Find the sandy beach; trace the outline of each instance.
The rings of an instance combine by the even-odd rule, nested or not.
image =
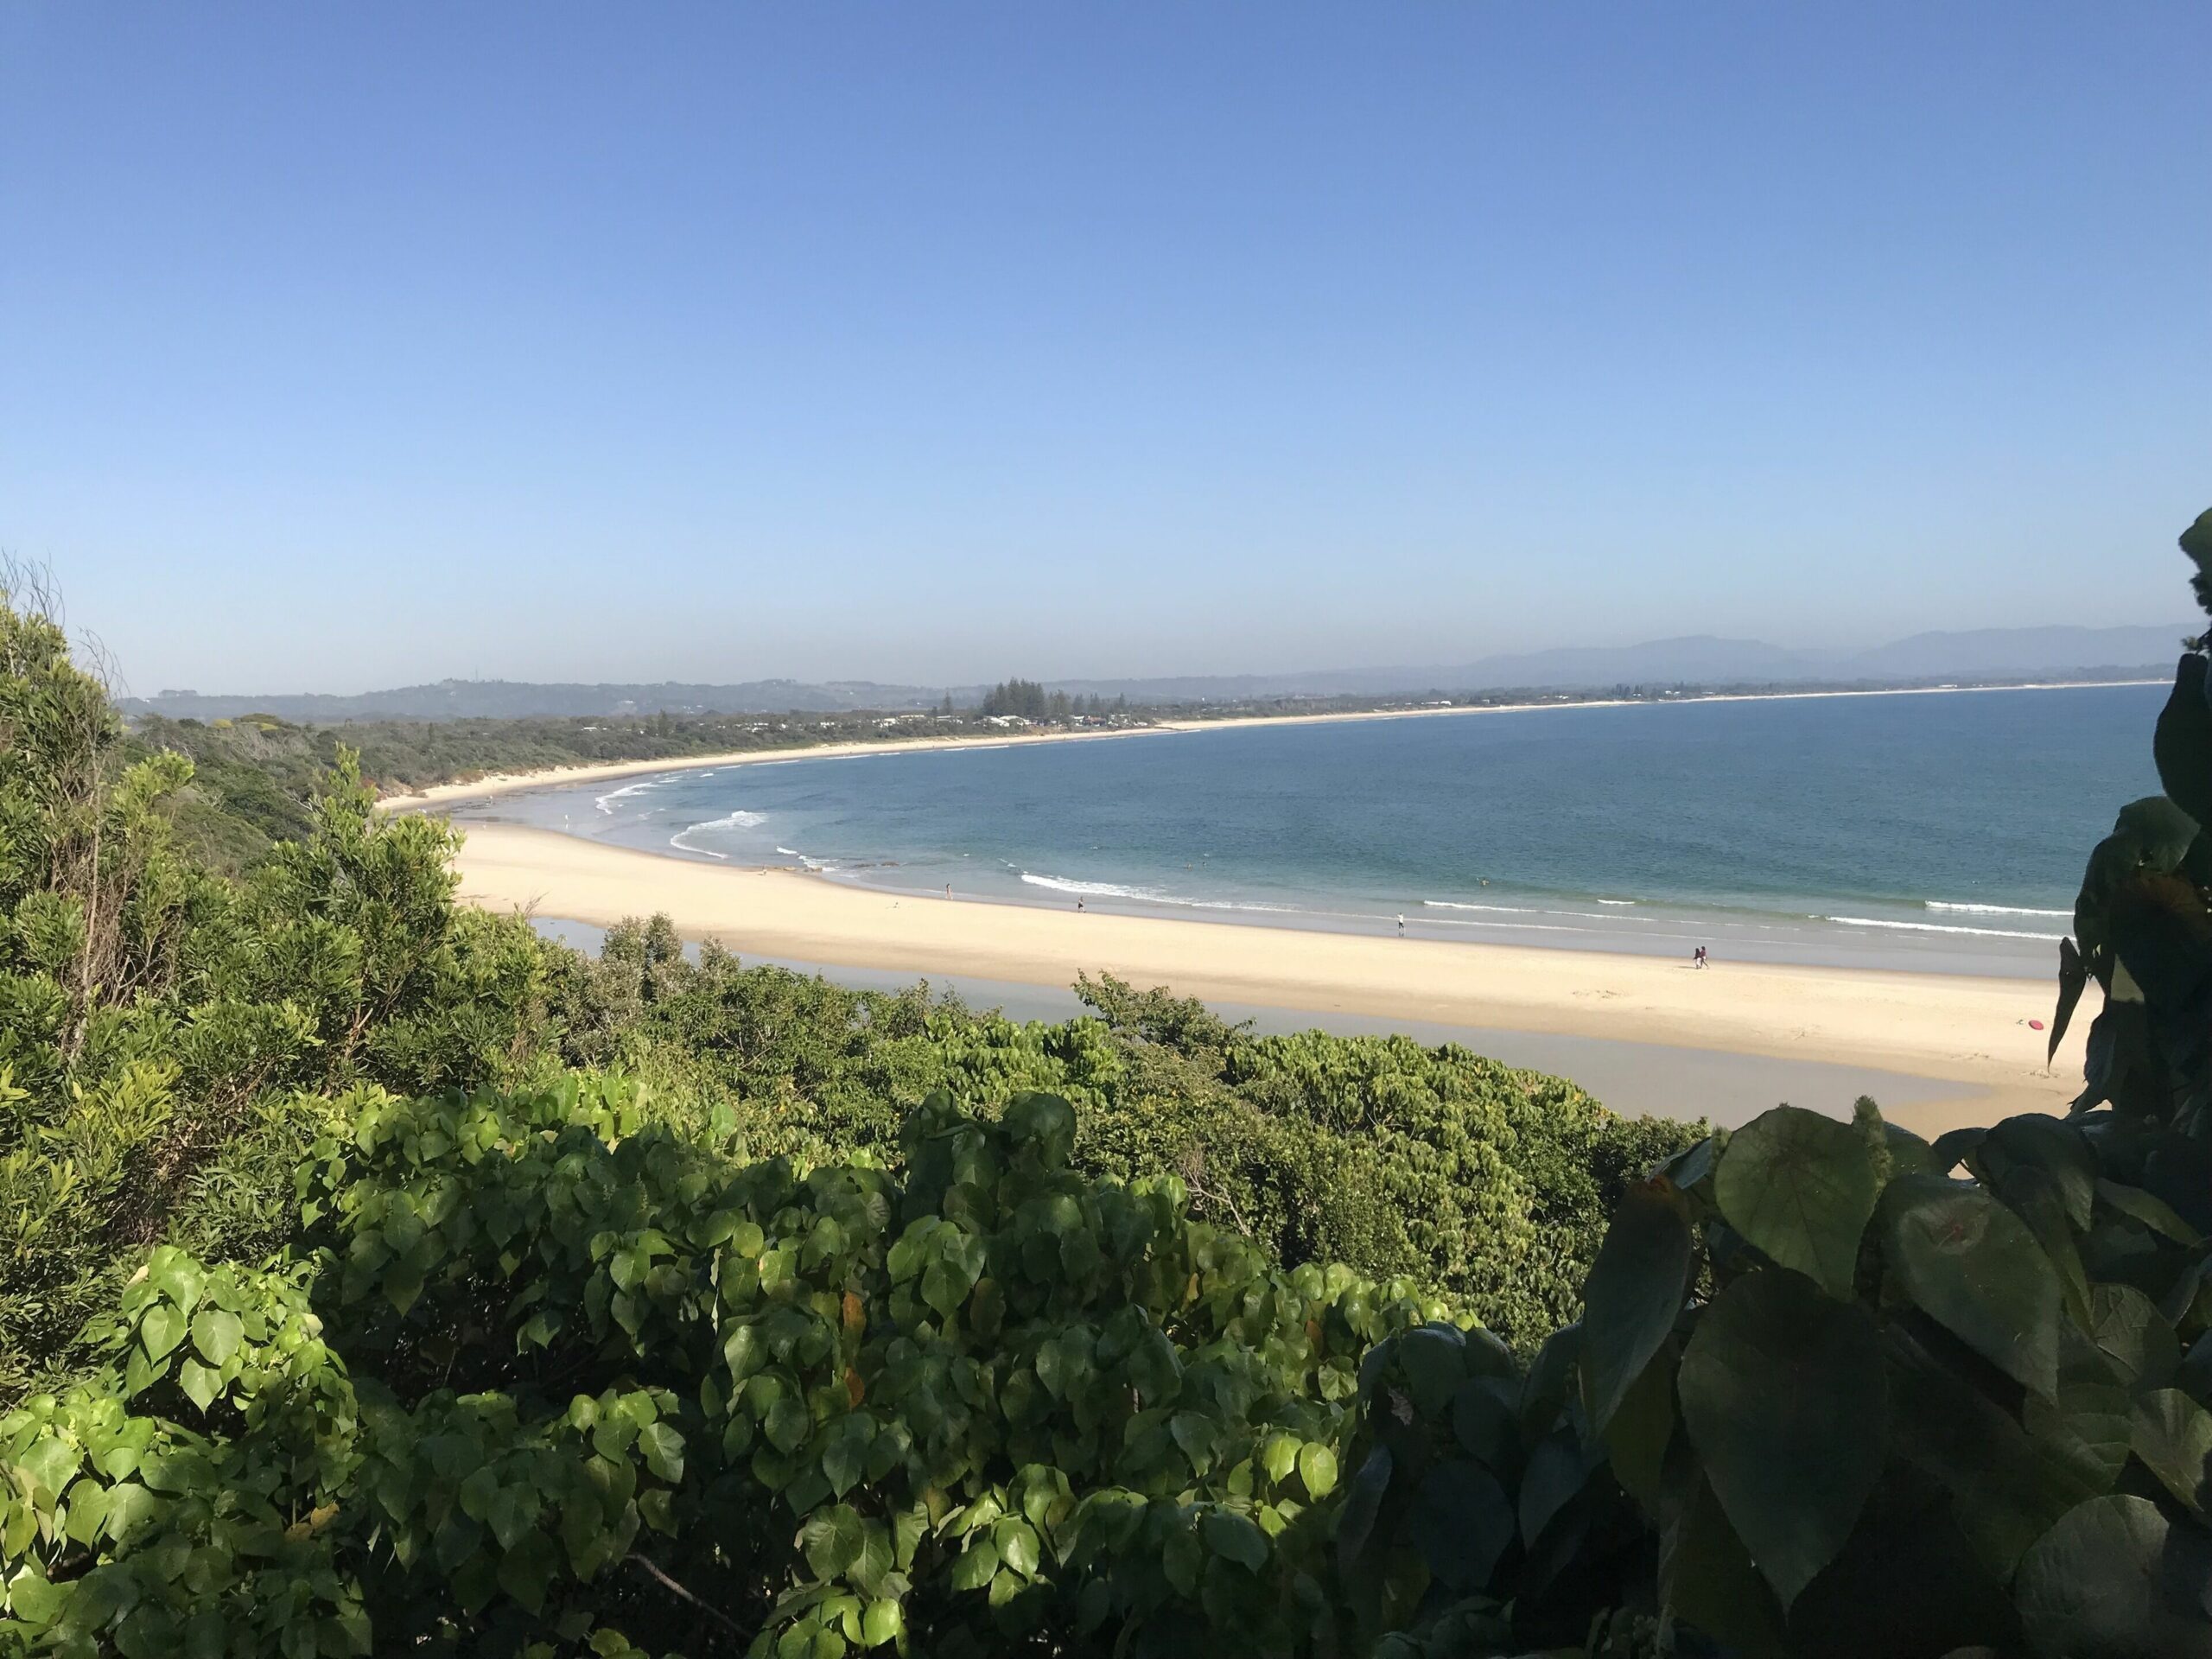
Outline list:
[[[1344,935],[878,893],[796,871],[712,866],[506,824],[471,824],[458,861],[463,897],[483,906],[601,925],[665,911],[688,938],[714,938],[737,952],[843,966],[1065,987],[1086,970],[1213,1001],[1632,1041],[1669,1047],[1870,1066],[1957,1084],[1957,1093],[1896,1111],[1897,1120],[1924,1134],[2024,1110],[2059,1110],[2079,1088],[2082,1036],[2095,1008],[2084,1007],[2054,1066],[2044,1066],[2044,1035],[2024,1022],[2050,1016],[2051,991],[2035,981],[1724,963],[1701,972],[1680,961],[1600,952]],[[1802,1102],[1836,1111],[1849,1102]]]

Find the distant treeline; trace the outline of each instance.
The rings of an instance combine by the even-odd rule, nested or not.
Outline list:
[[[1018,717],[1041,723],[1065,723],[1076,719],[1093,719],[1128,709],[1127,696],[1116,697],[1110,705],[1101,695],[1073,696],[1064,690],[1048,691],[1041,683],[1015,677],[995,684],[984,694],[977,712],[982,718]],[[950,698],[948,693],[945,712],[950,712]]]

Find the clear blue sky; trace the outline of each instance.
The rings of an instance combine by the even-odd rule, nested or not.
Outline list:
[[[2212,493],[2212,6],[2181,4],[1328,3],[143,5],[16,3],[0,8],[0,548],[48,563],[137,690],[347,690],[437,677],[973,679],[1460,661],[1492,650],[1715,631],[1810,645],[1870,641],[1927,626],[2168,621],[2190,613],[2173,537]]]

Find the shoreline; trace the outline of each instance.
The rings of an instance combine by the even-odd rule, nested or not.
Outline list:
[[[688,939],[715,938],[740,953],[921,976],[950,975],[1065,988],[1081,973],[1100,971],[1205,1001],[1646,1044],[1688,1055],[1719,1052],[1872,1068],[1956,1086],[1895,1114],[1897,1122],[1923,1135],[2023,1111],[2063,1111],[2075,1092],[2090,1010],[2081,1011],[2055,1065],[2043,1065],[2044,1035],[2024,1022],[2050,1015],[2049,989],[2031,981],[1730,962],[1700,973],[1680,960],[1529,945],[1393,938],[917,897],[855,887],[792,870],[712,865],[504,823],[468,824],[456,862],[461,898],[480,906],[602,925],[664,911]],[[1796,1102],[1847,1115],[1850,1101]]]
[[[1419,709],[1361,710],[1279,715],[1242,715],[1211,721],[1185,719],[1119,729],[946,735],[808,745],[785,749],[753,749],[689,756],[549,767],[445,783],[378,799],[378,810],[397,813],[422,812],[454,804],[532,790],[633,778],[660,772],[781,761],[1140,738],[1253,728],[1580,709],[1699,704],[2119,688],[2164,684],[2165,681],[2146,679],[1773,692],[1714,693],[1677,698],[1618,698]]]

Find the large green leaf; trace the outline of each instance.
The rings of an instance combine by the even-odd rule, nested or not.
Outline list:
[[[2003,1579],[1992,1572],[1963,1534],[1945,1491],[1907,1465],[1891,1465],[1845,1548],[1792,1605],[1789,1617],[1795,1659],[1900,1659],[1904,1656],[1955,1656],[1962,1652],[2017,1655],[2022,1647],[2018,1623]]]
[[[1391,1479],[1394,1460],[1387,1446],[1377,1445],[1371,1450],[1356,1474],[1338,1512],[1336,1527],[1336,1540],[1340,1559],[1347,1564],[1357,1560],[1365,1548]]]
[[[1717,1640],[1747,1659],[1768,1659],[1788,1650],[1783,1611],[1705,1480],[1698,1479],[1696,1489],[1662,1533],[1658,1567],[1659,1588],[1664,1607],[1678,1620]]]
[[[2032,1168],[2045,1171],[2063,1203],[2067,1217],[2077,1230],[2089,1227],[2095,1199],[2098,1169],[2096,1157],[2079,1128],[2046,1114],[2031,1113],[2012,1116],[1993,1126],[1974,1147],[1969,1160],[1983,1176],[1999,1175],[2012,1170]]]
[[[1855,1126],[1785,1104],[1761,1115],[1732,1136],[1717,1173],[1714,1196],[1723,1216],[1745,1239],[1777,1264],[1804,1274],[1839,1299],[1851,1298],[1861,1235],[1879,1197],[1880,1178],[1866,1141]]]
[[[2092,1491],[2109,1491],[2127,1458],[2132,1410],[2129,1391],[2111,1363],[2088,1337],[2067,1321],[2062,1324],[2061,1361],[2055,1395],[2049,1398],[2028,1395],[2019,1413],[2024,1427],[2052,1455],[2064,1462]]]
[[[2202,1599],[2212,1559],[2202,1535],[2177,1530],[2149,1500],[2133,1496],[2113,1495],[2092,1499],[2071,1510],[2033,1545],[2022,1561],[2013,1591],[2033,1652],[2043,1659],[2212,1659],[2212,1620],[2207,1617]]]
[[[1659,1179],[1630,1186],[1616,1211],[1586,1283],[1580,1357],[1585,1405],[1594,1426],[1602,1429],[1672,1330],[1682,1307],[1694,1255],[1694,1236],[1687,1200],[1671,1183]]]
[[[2177,545],[2198,567],[2197,574],[2191,581],[2202,605],[2212,613],[2212,509],[2201,514],[2181,536]]]
[[[2130,1285],[2100,1284],[2093,1291],[2091,1335],[2098,1349],[2109,1359],[2129,1386],[2137,1389],[2163,1388],[2172,1379],[2179,1365],[2179,1344],[2172,1325],[2147,1296]]]
[[[2207,658],[2191,652],[2179,658],[2171,692],[2156,722],[2152,749],[2160,783],[2166,795],[2199,823],[2212,822],[2212,707],[2207,704]]]
[[[142,1318],[138,1329],[141,1341],[149,1357],[158,1362],[174,1350],[186,1333],[188,1324],[185,1315],[172,1305],[163,1302],[151,1306]]]
[[[2048,1399],[2056,1389],[2061,1292],[2056,1270],[2024,1223],[1979,1187],[1927,1176],[1902,1176],[1891,1183],[1880,1203],[1890,1267],[1914,1303],[2009,1375]]]
[[[1843,1546],[1880,1471],[1888,1420],[1887,1387],[1875,1323],[1864,1308],[1824,1297],[1808,1279],[1785,1269],[1759,1269],[1733,1282],[1705,1310],[1685,1351],[1676,1382],[1683,1421],[1729,1520],[1785,1607]]]
[[[1662,1349],[1624,1399],[1601,1435],[1611,1465],[1622,1487],[1650,1513],[1659,1512],[1664,1494],[1663,1469],[1675,1426],[1675,1360],[1671,1343]]]
[[[2137,868],[2160,874],[2169,874],[2181,867],[2198,832],[2199,823],[2176,802],[2163,794],[2139,798],[2122,808],[2115,819],[2113,834],[2132,854]]]
[[[2201,1516],[2206,1512],[2208,1495],[2212,1493],[2212,1414],[2177,1389],[2164,1389],[2150,1392],[2136,1402],[2131,1428],[2131,1446],[2135,1455],[2180,1502]]]
[[[861,1516],[849,1505],[840,1503],[810,1516],[801,1530],[799,1541],[810,1568],[820,1580],[834,1580],[859,1560],[867,1540],[867,1527]]]
[[[2024,1551],[2069,1509],[2099,1491],[2047,1446],[2031,1437],[2013,1417],[1915,1344],[1892,1331],[1889,1349],[1895,1438],[1899,1452],[1945,1488],[1961,1527],[1992,1573],[2001,1582],[2009,1580]]]
[[[1500,1558],[1515,1539],[1517,1523],[1514,1507],[1494,1476],[1471,1461],[1454,1458],[1434,1464],[1424,1477],[1407,1520],[1414,1541],[1436,1580],[1464,1593],[1486,1585]]]

